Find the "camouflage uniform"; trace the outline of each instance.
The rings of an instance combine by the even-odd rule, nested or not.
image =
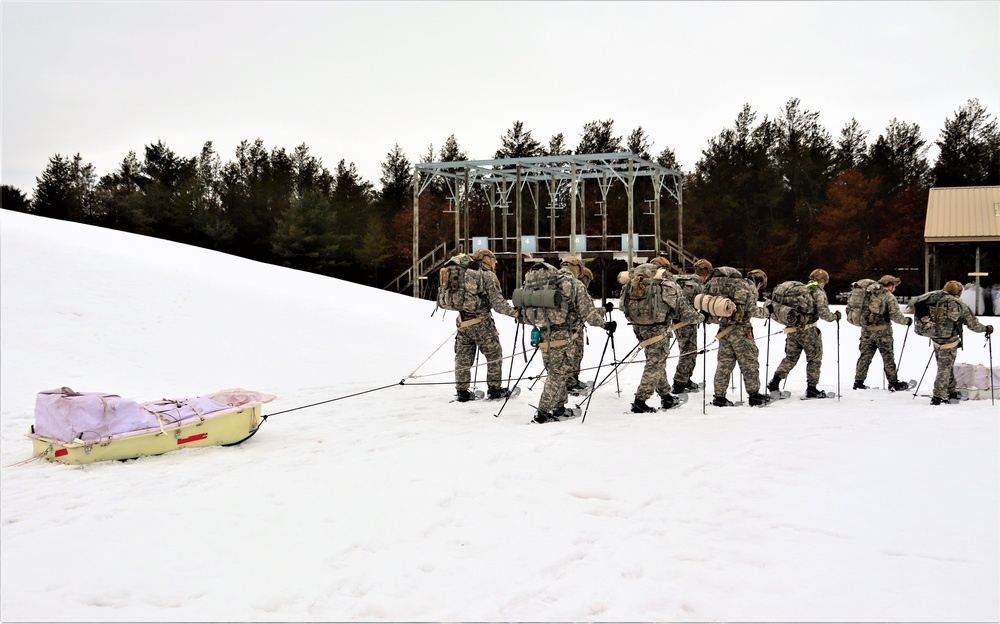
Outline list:
[[[796,364],[801,354],[805,352],[807,365],[806,370],[807,388],[815,388],[819,380],[822,362],[823,348],[821,332],[815,323],[819,319],[831,322],[839,320],[839,316],[830,311],[827,295],[817,281],[812,280],[805,284],[813,296],[814,306],[814,313],[808,317],[803,318],[798,326],[786,328],[785,356],[776,369],[774,377],[777,381],[786,378],[791,370]]]
[[[482,294],[477,300],[475,310],[471,312],[461,312],[456,322],[458,326],[455,342],[456,389],[460,392],[468,389],[471,381],[471,369],[474,365],[477,349],[487,358],[487,384],[490,389],[499,390],[502,382],[502,350],[491,310],[514,318],[515,310],[504,298],[500,290],[499,281],[493,271],[485,266],[480,269],[467,269],[466,279],[479,280],[479,290]]]
[[[574,386],[578,389],[583,388],[579,378],[580,376],[586,338],[585,327],[584,327],[586,319],[576,319],[573,329],[574,334],[572,359],[573,363],[574,373],[569,382],[568,390],[572,390]],[[589,293],[589,286],[593,279],[593,273],[588,269],[583,267],[579,279],[585,288]],[[604,307],[595,307],[591,315],[599,318],[603,318]],[[569,266],[575,263],[575,258],[568,264],[564,264],[564,266]]]
[[[902,313],[893,293],[883,287],[873,292],[870,310],[875,312],[875,323],[862,325],[859,347],[860,355],[856,366],[855,381],[862,382],[866,379],[870,364],[877,350],[881,355],[884,371],[890,384],[898,383],[894,351],[893,331],[890,322],[905,325],[909,325],[909,320]]]
[[[688,323],[694,328],[701,322],[702,316],[691,304],[672,278],[666,277],[664,283],[668,280],[677,287],[675,299],[665,288],[662,292],[662,300],[669,305],[669,313],[664,323],[646,325],[632,324],[633,331],[643,349],[646,360],[642,377],[635,393],[637,401],[644,401],[656,393],[662,397],[670,395],[671,385],[666,370],[666,363],[669,351],[670,337],[670,325],[672,321]]]
[[[751,318],[767,318],[767,311],[756,304],[756,287],[752,280],[746,280],[748,285],[742,301],[735,301],[738,305],[738,311],[731,317],[720,318],[720,328],[719,333],[726,332],[719,340],[718,362],[714,380],[714,397],[725,399],[730,377],[738,362],[748,394],[758,394],[760,389],[759,362],[759,350],[754,340]]]
[[[571,270],[564,268],[558,270],[567,277],[560,285],[564,301],[569,302],[569,321],[564,325],[541,328],[542,342],[539,346],[542,350],[543,360],[547,375],[538,406],[539,411],[550,414],[565,406],[568,400],[567,386],[575,379],[574,357],[576,349],[574,345],[574,326],[582,329],[583,321],[593,326],[604,327],[605,323],[594,307],[593,300]]]
[[[674,392],[680,392],[682,388],[688,386],[696,365],[698,347],[697,336],[698,329],[697,324],[685,323],[673,329],[678,347],[679,356],[673,379]],[[682,284],[682,288],[689,302],[693,303],[694,297],[702,292],[703,288],[701,279],[695,276],[679,276],[678,283]]]
[[[944,297],[949,297],[955,301],[948,308],[948,320],[952,321],[954,328],[950,338],[935,338],[931,339],[935,354],[937,370],[934,386],[933,398],[943,400],[956,392],[956,381],[954,373],[954,366],[957,356],[957,351],[962,345],[962,325],[966,326],[973,331],[981,333],[992,333],[992,326],[985,326],[979,322],[968,305],[949,293]]]

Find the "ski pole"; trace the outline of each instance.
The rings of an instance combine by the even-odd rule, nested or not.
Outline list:
[[[517,339],[518,334],[521,327],[521,323],[515,323],[515,334],[512,349],[512,353],[516,351]],[[511,358],[510,367],[508,377],[508,379],[512,378],[513,374],[513,364],[514,366],[513,358]]]
[[[898,358],[897,370],[902,363],[902,356],[905,350],[905,347],[909,332],[910,325],[907,325],[904,335],[904,338]],[[897,378],[898,380],[898,373]]]
[[[703,401],[703,415],[707,414],[707,355],[707,324],[702,323],[703,331],[703,379],[703,387],[702,391]]]
[[[988,347],[989,354],[990,370],[990,381],[991,401],[991,405],[995,405],[995,392],[993,379],[994,375],[992,352],[992,347],[991,332],[986,334],[986,338]]]
[[[924,371],[916,387],[913,396],[914,400],[915,399],[919,390],[919,388],[929,367],[929,365],[934,356],[934,348],[936,348],[935,344],[931,340],[932,347],[932,351]]]
[[[516,388],[531,362],[539,350],[537,347],[536,347],[528,361],[514,385],[511,389]],[[494,416],[498,417],[503,410],[510,398],[510,393],[509,391],[500,409]]]
[[[591,392],[588,395],[585,401],[585,405],[581,420],[581,424],[584,423],[590,403],[597,386],[597,378],[599,377],[600,371],[608,346],[611,341],[613,334],[608,333],[608,338],[602,351],[602,354],[598,366]]]
[[[614,360],[617,362],[617,359],[613,334],[609,334],[610,343]],[[618,396],[621,397],[621,392],[619,380],[618,375],[617,366],[615,369],[616,391]],[[611,321],[611,310],[607,310],[607,319]]]
[[[769,362],[770,340],[770,333],[771,319],[769,315],[766,323],[767,341],[766,349],[765,368],[765,384],[769,379]]]
[[[838,402],[840,401],[841,391],[841,383],[840,360],[840,317],[838,316],[836,321],[837,333],[837,394]]]

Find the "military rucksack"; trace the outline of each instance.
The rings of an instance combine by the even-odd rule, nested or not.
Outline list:
[[[541,263],[538,267],[527,272],[523,287],[514,290],[512,297],[512,305],[519,310],[525,323],[530,324],[539,329],[568,325],[570,320],[573,288],[570,275],[547,263]]]
[[[914,330],[917,335],[931,338],[946,339],[960,333],[961,328],[959,300],[942,290],[935,290],[910,299],[908,305],[914,314]]]
[[[798,281],[784,281],[773,289],[769,303],[772,309],[771,318],[787,326],[794,326],[816,320],[816,308],[812,293],[806,285]]]
[[[846,319],[850,324],[861,327],[871,326],[877,324],[882,320],[879,307],[875,299],[875,294],[883,287],[880,283],[871,279],[862,279],[851,284],[851,289],[848,296],[846,308]]]
[[[627,320],[634,325],[649,325],[665,323],[673,310],[677,309],[677,298],[684,296],[679,285],[670,278],[664,269],[652,263],[646,263],[633,268],[629,273],[629,278],[623,286],[620,296],[620,306]]]
[[[695,296],[703,293],[703,283],[700,278],[694,275],[678,275],[674,277],[675,282],[680,286],[683,293],[689,302],[693,302]]]
[[[448,261],[439,271],[439,286],[437,302],[438,306],[446,310],[470,313],[475,311],[479,298],[483,295],[481,283],[481,264],[465,254],[459,254]]]
[[[715,268],[704,285],[703,294],[718,298],[723,298],[729,300],[731,305],[719,300],[713,300],[707,297],[699,298],[699,304],[697,308],[708,313],[707,323],[720,323],[724,315],[717,313],[721,310],[733,310],[729,317],[734,322],[740,322],[743,318],[747,305],[753,305],[756,300],[756,289],[750,281],[742,276],[741,272],[731,267],[724,266]]]

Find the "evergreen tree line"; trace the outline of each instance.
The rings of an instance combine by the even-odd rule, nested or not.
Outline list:
[[[945,121],[938,140],[939,155],[932,166],[926,156],[929,147],[918,125],[895,120],[870,144],[867,132],[851,119],[835,141],[819,121],[819,113],[805,110],[793,97],[774,118],[762,117],[745,104],[732,125],[711,139],[692,171],[684,173],[684,244],[690,253],[732,266],[763,268],[775,280],[798,279],[818,265],[845,279],[923,266],[923,228],[929,187],[1000,185],[1000,133],[997,122],[977,100],[970,100]],[[341,159],[332,173],[303,143],[291,151],[265,147],[260,139],[240,142],[231,161],[224,163],[209,141],[195,157],[179,156],[161,141],[145,147],[142,159],[131,151],[114,172],[100,177],[81,156],[54,155],[38,178],[34,197],[29,200],[20,189],[3,184],[2,208],[96,225],[201,246],[240,256],[381,287],[412,264],[412,165],[397,143],[381,164],[380,190],[359,176],[354,164]],[[652,142],[641,126],[622,138],[609,118],[585,124],[578,145],[571,151],[560,132],[543,145],[518,120],[501,138],[494,159],[628,151],[669,168],[682,169],[669,147],[651,157]],[[420,197],[421,244],[429,248],[454,237],[453,198],[439,178]],[[626,231],[625,188],[617,183],[608,196],[609,233]],[[473,235],[485,234],[494,215],[479,189],[469,200]],[[432,144],[419,162],[468,160],[452,134],[436,153]],[[661,206],[663,236],[677,239],[676,201],[664,196]],[[568,210],[552,221],[545,212],[535,233],[532,217],[526,234],[547,236],[551,227],[566,235]],[[652,198],[651,180],[639,179],[635,187],[636,213],[642,213],[642,198]],[[600,193],[588,187],[582,210],[589,215],[601,211]],[[638,214],[636,231],[652,231],[651,217]],[[586,233],[599,234],[600,219],[588,218]],[[543,205],[560,204],[560,197],[544,197]]]

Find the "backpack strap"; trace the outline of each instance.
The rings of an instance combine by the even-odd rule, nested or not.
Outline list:
[[[639,345],[640,348],[645,348],[645,347],[660,341],[666,337],[666,334],[660,334],[640,342]]]
[[[456,318],[456,323],[458,328],[465,328],[479,323],[483,321],[485,317],[477,317],[462,322],[461,318]]]
[[[947,350],[957,348],[961,342],[961,339],[957,339],[952,342],[945,344],[939,344],[931,340],[931,342],[935,349],[940,350]]]

